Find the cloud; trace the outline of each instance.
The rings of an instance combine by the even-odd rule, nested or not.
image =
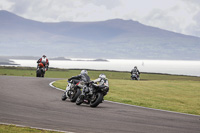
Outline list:
[[[192,23],[192,20],[191,13],[190,13],[184,9],[186,9],[186,5],[180,1],[178,2],[180,3],[175,3],[170,6],[169,7],[164,9],[162,8],[155,8],[151,10],[147,16],[145,16],[143,20],[140,20],[143,22],[149,25],[155,26],[169,30],[182,33],[185,32],[184,30],[188,25]]]
[[[1,0],[0,5],[0,10],[9,10],[10,11],[14,4],[15,3],[5,0]]]
[[[188,6],[187,10],[189,11],[192,21],[188,22],[188,24],[185,28],[185,33],[189,33],[188,34],[200,37],[200,1],[198,0],[186,1],[188,0],[183,0]]]
[[[169,0],[165,1],[157,0],[104,0],[46,0],[35,0],[31,1],[23,0],[1,0],[0,9],[7,10],[24,17],[30,19],[46,22],[75,21],[99,21],[111,19],[118,18],[129,20],[130,19],[141,22],[141,23],[168,30],[185,34],[188,34],[200,37],[199,25],[200,25],[200,0]]]

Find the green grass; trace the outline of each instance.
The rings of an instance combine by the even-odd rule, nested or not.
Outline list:
[[[105,100],[113,101],[128,104],[135,105],[152,108],[172,111],[186,113],[191,114],[200,115],[200,83],[199,81],[185,80],[146,80],[135,81],[129,80],[113,79],[109,79],[109,83],[110,89],[109,94],[105,96]],[[64,89],[65,89],[67,84],[67,80],[66,79],[64,80],[60,80],[56,81],[53,85],[59,88]]]
[[[159,109],[167,110],[185,113],[194,114],[200,115],[200,102],[199,104],[200,98],[200,83],[196,81],[182,81],[168,80],[156,81],[152,80],[146,81],[141,81],[137,82],[131,81],[113,80],[111,79],[109,83],[111,87],[110,92],[104,99],[108,100],[124,103],[141,106]]]
[[[110,92],[105,96],[105,100],[108,100],[123,103],[153,108],[185,113],[191,114],[200,115],[200,102],[199,104],[200,98],[200,77],[184,76],[171,75],[163,74],[157,74],[141,73],[141,81],[134,81],[130,80],[130,73],[126,72],[104,71],[100,71],[88,70],[89,76],[93,79],[97,78],[100,73],[104,73],[109,80]],[[74,76],[79,74],[81,70],[50,69],[46,74],[45,77],[59,78],[63,78],[65,79],[56,81],[53,85],[61,89],[65,89],[67,84],[67,78]],[[0,67],[0,75],[28,76],[32,76],[35,77],[35,68],[22,68],[4,67]]]
[[[32,77],[36,77],[36,68],[26,67],[8,67],[0,66],[0,75],[19,76]],[[200,77],[185,76],[169,75],[165,74],[143,73],[141,75],[141,79],[144,80],[181,80],[181,81],[185,80],[200,81]],[[89,76],[93,79],[97,78],[99,74],[103,73],[106,74],[107,78],[112,79],[117,79],[130,80],[130,73],[126,72],[107,71],[100,71],[92,70],[88,70],[89,72]],[[72,76],[80,74],[80,71],[82,70],[76,70],[60,69],[50,68],[49,71],[46,72],[45,77],[50,78],[68,78]]]
[[[13,125],[8,125],[0,124],[0,133],[60,133],[62,132],[53,131],[43,130],[37,129],[26,127],[21,127]]]

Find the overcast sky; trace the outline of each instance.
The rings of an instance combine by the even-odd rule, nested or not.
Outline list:
[[[99,21],[118,18],[137,21],[146,25],[157,27],[168,30],[181,33],[200,37],[200,0],[0,0],[0,10],[6,10],[14,13],[20,16],[30,19],[46,22],[74,21]]]

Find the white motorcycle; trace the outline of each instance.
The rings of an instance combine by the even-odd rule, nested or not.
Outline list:
[[[67,85],[65,94],[63,94],[61,99],[64,101],[68,98],[69,98],[71,102],[75,102],[78,97],[81,93],[81,89],[84,83],[82,82],[84,81],[81,81],[77,83],[75,83],[71,80],[72,81],[68,81],[68,85]]]

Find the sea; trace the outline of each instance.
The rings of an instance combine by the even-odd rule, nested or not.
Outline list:
[[[153,73],[171,74],[175,75],[179,75],[196,76],[200,77],[200,61],[196,61],[176,60],[141,60],[121,59],[110,59],[102,60],[86,59],[82,59],[72,58],[74,59],[66,60],[49,60],[50,64],[49,67],[67,69],[82,69],[103,70],[108,70],[119,71],[130,72],[136,65],[140,72]],[[20,65],[16,65],[18,66],[29,67],[36,67],[37,65],[37,60],[28,60],[10,59],[11,61],[15,61],[13,62]]]

